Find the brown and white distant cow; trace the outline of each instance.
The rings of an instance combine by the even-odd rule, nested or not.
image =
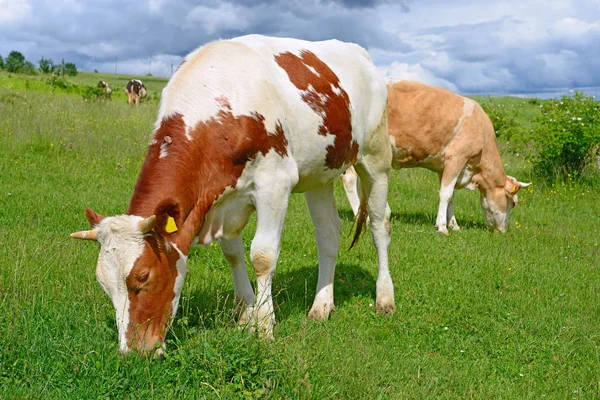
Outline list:
[[[188,253],[193,243],[207,244],[218,239],[233,274],[235,295],[242,306],[239,322],[271,338],[275,321],[271,293],[271,283],[280,250],[280,241],[289,198],[292,192],[304,192],[315,227],[319,262],[319,273],[316,296],[308,317],[325,320],[334,308],[333,282],[341,225],[334,203],[333,182],[352,163],[365,184],[360,209],[369,211],[371,229],[378,256],[377,311],[386,313],[395,311],[393,287],[388,268],[387,250],[390,240],[390,225],[386,218],[387,182],[391,159],[386,113],[387,92],[384,80],[364,49],[356,45],[335,41],[314,42],[251,35],[209,44],[189,54],[164,89],[155,130],[126,215],[104,217],[87,208],[86,215],[93,229],[71,234],[76,238],[97,240],[100,244],[96,277],[115,305],[121,351],[148,350],[163,346],[169,321],[175,315],[185,276]],[[257,277],[256,296],[246,272],[241,232],[255,210],[257,215],[256,232],[250,248],[250,258]]]
[[[105,94],[109,94],[113,91],[112,90],[109,85],[108,82],[104,81],[99,81],[97,85],[98,88],[102,89]]]
[[[441,185],[439,206],[436,222],[437,231],[448,235],[448,229],[459,230],[453,209],[454,189],[467,188],[473,190],[476,186],[481,192],[481,204],[487,224],[494,230],[504,232],[508,230],[509,212],[518,202],[517,193],[519,189],[531,185],[506,175],[496,144],[493,124],[479,104],[475,101],[442,88],[411,81],[388,82],[388,122],[393,154],[392,165],[394,169],[421,167],[434,171],[439,175]],[[359,203],[356,185],[357,179],[353,170],[349,169],[342,177],[347,195],[355,214]]]
[[[126,87],[127,96],[128,98],[127,100],[128,104],[139,104],[141,100],[147,95],[147,90],[144,84],[139,80],[135,79],[129,81]]]

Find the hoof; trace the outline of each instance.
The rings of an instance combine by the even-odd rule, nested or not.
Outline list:
[[[249,323],[249,314],[253,311],[253,307],[249,307],[245,301],[239,297],[235,297],[234,302],[234,314],[237,318],[238,325],[244,327]]]
[[[378,314],[382,314],[386,315],[388,314],[392,314],[396,312],[396,308],[394,303],[392,302],[380,302],[378,301],[376,305],[376,311]]]
[[[440,228],[436,226],[437,233],[439,233],[447,236],[450,234],[445,226]]]
[[[331,312],[335,310],[335,305],[326,303],[321,305],[314,304],[308,314],[308,318],[312,320],[319,321],[327,320]]]
[[[273,329],[275,322],[274,318],[270,315],[259,317],[253,312],[249,321],[246,326],[248,327],[248,333],[251,335],[257,333],[261,339],[266,340],[274,340]]]
[[[250,335],[258,334],[259,338],[263,340],[273,341],[274,339],[273,331],[272,327],[266,327],[260,326],[250,325],[248,331]]]

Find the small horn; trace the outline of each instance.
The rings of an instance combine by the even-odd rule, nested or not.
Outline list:
[[[527,187],[531,185],[533,183],[531,182],[528,183],[518,182],[521,187]]]
[[[143,220],[138,223],[138,229],[144,234],[148,233],[151,229],[152,230],[156,222],[156,217],[157,216],[153,215]]]
[[[93,230],[81,231],[75,232],[70,234],[71,238],[87,240],[97,240],[97,232],[94,228]]]

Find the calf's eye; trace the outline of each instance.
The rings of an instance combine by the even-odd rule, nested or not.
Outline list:
[[[147,281],[149,277],[149,272],[142,274],[137,277],[138,282],[143,283]]]

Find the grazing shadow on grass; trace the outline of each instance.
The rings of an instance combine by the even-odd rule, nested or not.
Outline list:
[[[392,222],[397,222],[401,224],[412,224],[429,226],[433,226],[435,223],[435,215],[429,214],[422,212],[392,212],[391,219]]]
[[[278,319],[284,320],[295,314],[306,314],[310,309],[315,298],[318,276],[318,265],[310,267],[306,266],[276,275],[274,282],[276,313]],[[334,283],[334,301],[337,307],[356,297],[374,297],[376,288],[373,276],[366,270],[355,264],[339,263],[336,268]]]
[[[476,229],[488,231],[489,229],[487,225],[483,222],[482,221],[466,220],[458,218],[458,223],[461,228],[461,230],[470,229]]]
[[[233,291],[229,281],[224,281],[208,290],[195,290],[181,299],[177,316],[174,321],[168,335],[171,339],[176,338],[184,342],[199,331],[224,327],[235,329],[237,316],[234,309]],[[318,265],[306,266],[287,271],[278,271],[275,275],[273,285],[273,291],[275,311],[277,321],[283,321],[297,314],[305,315],[309,311],[314,299],[318,277]],[[376,284],[372,274],[355,264],[341,263],[337,265],[334,283],[334,300],[337,307],[357,297],[375,297]]]
[[[422,212],[392,212],[391,220],[400,224],[409,224],[422,225],[426,227],[430,227],[433,231],[436,217],[435,215]],[[461,229],[476,229],[487,230],[486,224],[479,220],[465,219],[457,216],[458,223]]]
[[[198,289],[192,291],[188,293],[180,299],[179,308],[172,329],[176,334],[183,333],[188,329],[212,329],[234,324],[236,319],[234,312],[234,297],[232,288],[229,281],[223,279],[223,282],[211,287],[210,290]]]

